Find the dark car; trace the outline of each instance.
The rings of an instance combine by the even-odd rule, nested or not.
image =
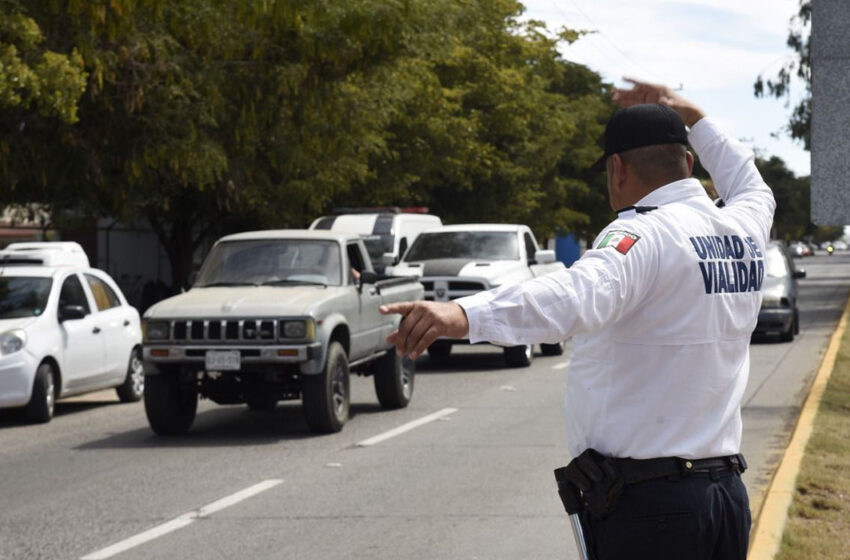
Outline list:
[[[757,325],[754,332],[758,334],[779,334],[781,341],[791,341],[799,331],[799,315],[797,298],[798,294],[797,279],[806,277],[805,270],[796,268],[788,251],[782,243],[773,241],[767,246],[765,257],[765,277],[762,287],[763,298]]]

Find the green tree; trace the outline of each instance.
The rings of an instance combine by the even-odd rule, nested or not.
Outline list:
[[[765,79],[762,75],[758,76],[754,84],[755,97],[769,97],[784,98],[790,102],[792,93],[792,81],[794,77],[801,79],[805,88],[803,97],[793,108],[787,126],[787,130],[791,137],[802,141],[806,150],[810,150],[812,77],[811,66],[811,48],[810,27],[812,12],[812,0],[800,0],[799,12],[791,19],[787,41],[787,45],[794,50],[794,56],[784,63],[774,78]]]

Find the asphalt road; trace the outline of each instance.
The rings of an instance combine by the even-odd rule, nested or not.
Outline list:
[[[572,536],[555,491],[551,470],[569,460],[563,444],[562,394],[570,357],[536,358],[530,369],[505,369],[499,350],[484,346],[458,349],[443,366],[421,357],[414,399],[407,410],[383,412],[377,404],[370,379],[353,379],[353,418],[340,434],[319,437],[309,434],[298,404],[282,404],[275,411],[253,412],[242,406],[220,407],[203,402],[191,434],[176,438],[158,438],[149,431],[141,404],[119,404],[111,391],[58,403],[56,419],[45,425],[27,425],[20,413],[0,410],[0,559],[111,557],[126,559],[158,558],[417,559],[575,559]],[[801,260],[810,277],[800,282],[802,333],[792,344],[760,339],[753,343],[751,377],[744,403],[744,449],[752,468],[745,475],[755,505],[779,458],[802,401],[850,290],[850,253]],[[394,436],[387,431],[430,416],[431,420]],[[357,445],[377,436],[384,439],[367,446]]]

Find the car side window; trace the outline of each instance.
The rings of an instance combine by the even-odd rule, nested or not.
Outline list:
[[[59,298],[59,307],[72,306],[79,306],[83,308],[87,314],[91,312],[87,298],[82,285],[76,274],[69,277],[63,282]]]
[[[525,247],[527,255],[527,259],[530,263],[534,261],[537,248],[534,241],[529,233],[525,231],[524,236]]]
[[[113,290],[101,279],[89,274],[84,274],[89,286],[94,297],[98,310],[103,311],[121,305],[120,300]]]

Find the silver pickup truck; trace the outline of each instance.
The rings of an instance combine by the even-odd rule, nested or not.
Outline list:
[[[360,236],[317,231],[277,230],[241,233],[219,239],[207,257],[191,290],[153,305],[145,314],[143,354],[146,378],[145,407],[150,426],[158,434],[186,433],[193,423],[199,395],[220,404],[246,403],[252,409],[272,409],[280,400],[301,398],[308,427],[316,433],[339,432],[348,419],[350,398],[349,373],[373,376],[378,400],[384,408],[404,408],[411,399],[414,383],[414,362],[398,355],[384,340],[398,325],[400,317],[380,315],[378,307],[385,303],[423,299],[423,286],[414,278],[389,278],[376,275]]]

